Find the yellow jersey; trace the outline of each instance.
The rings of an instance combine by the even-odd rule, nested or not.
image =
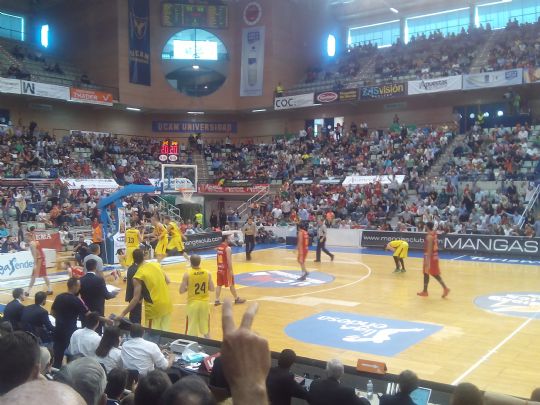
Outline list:
[[[139,230],[135,228],[128,228],[125,233],[125,238],[126,248],[129,249],[135,249],[139,248],[141,242],[139,237],[140,235]]]
[[[167,241],[168,239],[168,234],[167,230],[163,224],[159,223],[156,223],[158,224],[154,227],[154,234],[158,239],[160,242]]]
[[[188,272],[188,303],[194,301],[209,301],[209,272],[205,269],[200,268],[196,269],[191,267]]]
[[[172,313],[173,307],[168,286],[166,282],[165,277],[160,264],[156,262],[144,262],[138,269],[134,277],[144,283],[144,285],[149,294],[150,301],[145,299],[145,316],[147,320],[159,318]]]
[[[394,248],[398,248],[405,244],[409,245],[407,243],[407,242],[400,240],[394,240],[390,242],[389,241],[389,245]]]
[[[172,238],[181,237],[181,232],[176,222],[171,221],[168,225],[167,228],[169,234]]]

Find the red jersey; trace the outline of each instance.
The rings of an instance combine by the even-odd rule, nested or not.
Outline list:
[[[436,231],[432,231],[427,233],[425,241],[424,250],[424,263],[427,259],[428,249],[428,242],[427,235],[431,235],[433,239],[432,240],[432,254],[430,262],[428,264],[428,270],[429,274],[434,275],[439,275],[440,273],[439,263],[438,248],[438,242],[437,235]]]
[[[229,267],[228,264],[228,260],[226,251],[227,247],[229,247],[227,243],[223,242],[222,244],[218,246],[217,251],[217,268],[218,272],[222,272],[223,273],[228,272]]]
[[[300,229],[298,234],[298,238],[302,239],[299,251],[299,254],[307,254],[308,250],[309,241],[309,237],[307,231]]]
[[[43,249],[38,241],[34,241],[37,252],[37,256],[35,261],[40,260],[40,267],[38,270],[38,276],[41,277],[47,276],[46,264],[45,255],[43,251]]]

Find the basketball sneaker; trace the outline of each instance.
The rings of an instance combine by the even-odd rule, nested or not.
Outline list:
[[[242,304],[246,302],[246,300],[239,297],[235,299],[234,303],[237,304]]]
[[[402,271],[398,268],[396,268],[393,273],[399,273]]]
[[[401,273],[405,273],[407,271],[404,269],[405,268],[401,269]]]
[[[423,297],[428,297],[428,292],[424,291],[420,292],[418,292],[417,295]]]
[[[443,292],[442,298],[446,298],[450,292],[450,289],[449,288],[445,288]]]

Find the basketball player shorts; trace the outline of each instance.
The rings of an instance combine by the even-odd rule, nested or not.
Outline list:
[[[168,314],[163,316],[151,319],[146,319],[147,327],[151,329],[166,331],[170,331],[171,315],[172,314]]]
[[[198,336],[207,335],[209,331],[209,320],[210,312],[209,308],[208,301],[194,300],[188,303],[187,307],[186,322],[186,329],[185,334],[192,336]]]
[[[232,277],[232,281],[233,282],[229,283],[228,271],[219,271],[218,269],[217,276],[217,286],[228,287],[235,284],[234,279],[234,274]]]
[[[408,251],[409,247],[408,243],[403,243],[395,250],[393,256],[404,259],[408,257]]]
[[[127,267],[131,266],[134,262],[133,257],[133,253],[136,248],[128,248],[126,249],[125,262],[125,266]]]
[[[165,240],[159,240],[155,248],[155,254],[158,255],[164,255],[166,254],[167,246],[167,241]]]

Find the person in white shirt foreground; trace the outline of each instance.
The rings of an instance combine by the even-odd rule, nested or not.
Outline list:
[[[121,357],[124,368],[131,370],[137,370],[142,377],[156,368],[166,370],[171,367],[175,359],[174,353],[162,353],[158,345],[143,339],[144,329],[140,324],[132,324],[130,331],[130,335],[131,339],[123,343],[121,350]]]
[[[95,352],[100,343],[101,338],[97,332],[95,331],[99,325],[100,317],[99,313],[95,312],[91,312],[86,315],[85,321],[86,327],[76,330],[72,335],[70,339],[70,344],[67,351],[71,356],[77,356],[81,355],[86,357],[95,356]]]

